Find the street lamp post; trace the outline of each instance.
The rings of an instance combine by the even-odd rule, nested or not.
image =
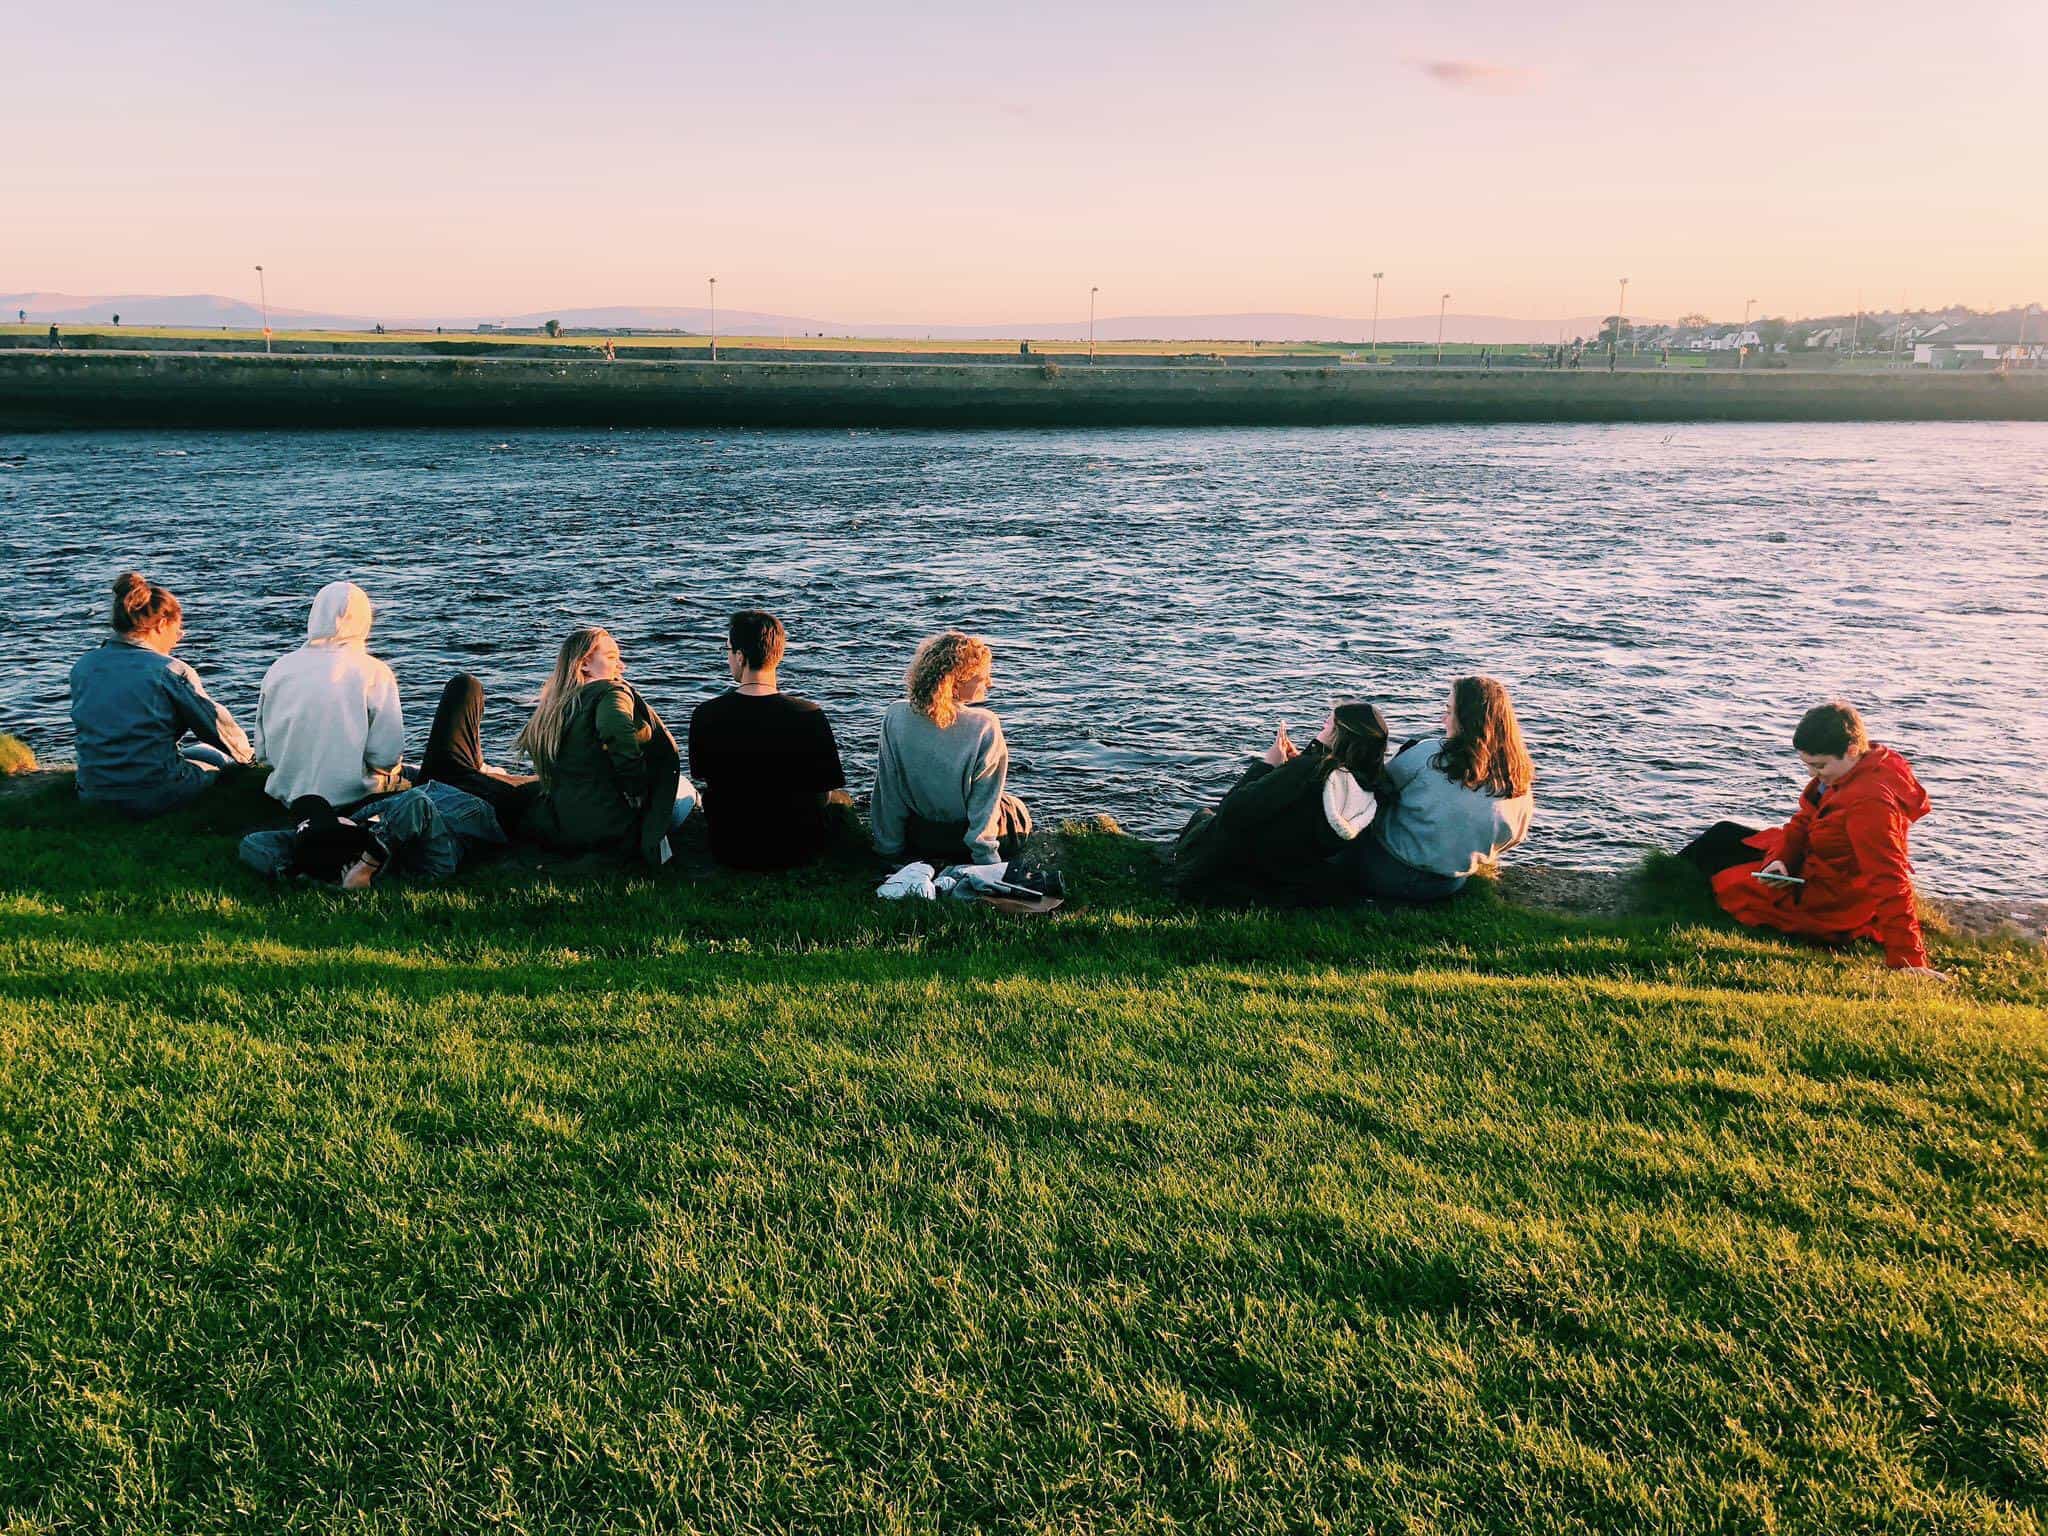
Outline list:
[[[1089,341],[1088,360],[1092,366],[1096,360],[1096,310],[1098,287],[1091,285],[1089,307]]]
[[[1375,285],[1372,320],[1371,361],[1377,363],[1377,327],[1380,307],[1381,283],[1385,273],[1381,271],[1373,274]]]
[[[1440,298],[1439,328],[1437,340],[1436,355],[1436,366],[1441,366],[1443,358],[1445,312],[1450,295],[1447,291]]]
[[[263,265],[257,264],[254,269],[259,277],[259,290],[266,355],[272,352],[272,333],[267,310],[267,282]]]
[[[1629,280],[1626,276],[1619,280],[1619,301],[1610,340],[1610,372],[1614,369],[1618,356],[1618,347],[1620,335],[1625,322],[1626,306],[1626,290]]]
[[[710,360],[715,362],[717,358],[716,303],[716,276],[708,278],[709,292],[709,342]]]
[[[1757,301],[1753,296],[1745,299],[1745,315],[1742,334],[1738,339],[1738,371],[1745,367],[1748,345],[1745,339],[1749,331],[1753,309]]]

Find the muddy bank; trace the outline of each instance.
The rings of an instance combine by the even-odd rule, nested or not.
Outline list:
[[[905,363],[603,362],[558,359],[239,356],[0,352],[0,431],[78,427],[729,426],[1033,427],[1585,422],[1944,420],[2048,420],[2048,375],[1562,372],[1344,367],[1089,366],[1048,360],[1039,366]]]

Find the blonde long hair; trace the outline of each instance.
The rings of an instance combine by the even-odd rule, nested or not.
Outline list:
[[[552,785],[554,769],[570,712],[579,688],[578,670],[589,653],[609,635],[602,627],[586,626],[573,630],[561,645],[553,670],[542,689],[536,708],[516,742],[517,750],[530,760],[543,783]]]
[[[970,691],[977,680],[986,678],[992,666],[992,650],[984,641],[956,630],[949,630],[929,638],[919,646],[906,677],[907,694],[915,707],[942,729],[951,725],[960,712],[959,695]]]

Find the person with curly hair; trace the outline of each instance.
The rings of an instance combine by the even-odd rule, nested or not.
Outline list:
[[[1028,808],[1007,789],[1009,757],[1001,721],[993,711],[978,706],[987,696],[992,676],[992,651],[984,640],[950,629],[920,644],[906,678],[907,697],[890,705],[884,715],[870,819],[874,847],[887,858],[921,858],[940,865],[963,862],[983,864],[1016,858],[1032,825]]]

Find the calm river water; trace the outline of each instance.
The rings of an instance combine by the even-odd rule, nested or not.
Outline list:
[[[1333,695],[1374,698],[1402,735],[1431,729],[1452,676],[1485,669],[1511,685],[1539,766],[1538,817],[1526,857],[1589,867],[1620,864],[1722,815],[1786,815],[1800,779],[1788,732],[1805,704],[1840,693],[1917,766],[1936,807],[1913,837],[1922,884],[1952,894],[2048,889],[2048,428],[2018,423],[1057,431],[987,433],[586,431],[0,435],[0,567],[7,571],[0,720],[47,756],[67,755],[66,669],[100,635],[110,578],[132,564],[175,589],[188,609],[187,657],[246,724],[264,667],[301,637],[310,594],[330,578],[356,579],[379,605],[375,647],[398,671],[416,750],[441,681],[457,667],[478,672],[492,694],[486,744],[506,750],[564,631],[585,620],[614,629],[635,680],[681,733],[691,704],[723,683],[722,620],[737,605],[771,607],[792,630],[784,681],[831,710],[856,790],[867,787],[878,720],[920,635],[952,623],[990,637],[1019,790],[1042,813],[1108,811],[1134,831],[1170,832],[1286,720],[1312,732]]]

